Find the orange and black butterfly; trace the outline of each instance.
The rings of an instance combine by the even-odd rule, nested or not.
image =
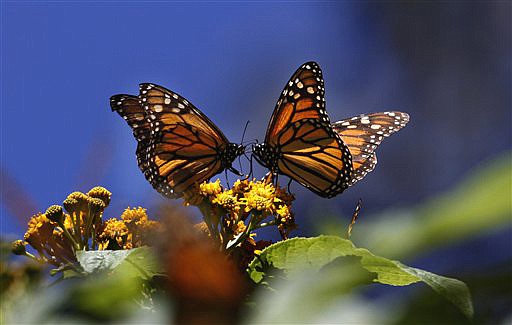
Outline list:
[[[353,173],[351,153],[338,134],[333,129],[325,109],[324,84],[321,68],[314,62],[309,62],[302,65],[292,76],[286,85],[277,103],[269,123],[264,142],[253,146],[253,153],[257,161],[270,170],[271,174],[283,174],[298,182],[320,196],[330,198],[344,191],[350,183]]]
[[[320,196],[330,198],[339,194],[362,178],[375,167],[376,159],[374,151],[384,137],[402,128],[408,120],[408,114],[395,112],[378,113],[357,117],[331,124],[325,109],[325,91],[321,68],[314,62],[309,62],[302,65],[293,75],[285,87],[276,105],[269,124],[264,143],[253,146],[253,153],[256,159],[273,174],[283,174],[298,182]]]
[[[148,83],[140,84],[140,93],[138,97],[124,94],[112,96],[110,102],[111,108],[124,118],[132,129],[138,143],[136,153],[139,167],[147,179],[157,191],[169,198],[178,198],[194,185],[208,180],[213,176],[227,169],[239,175],[241,174],[231,166],[233,161],[245,152],[245,147],[239,144],[231,143],[216,125],[198,109],[183,97],[161,86]]]

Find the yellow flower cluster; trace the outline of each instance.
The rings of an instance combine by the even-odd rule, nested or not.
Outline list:
[[[279,186],[275,186],[268,180],[237,180],[230,189],[223,188],[219,179],[213,182],[206,182],[199,185],[195,193],[190,193],[185,199],[185,204],[198,206],[204,217],[204,222],[200,228],[202,232],[207,232],[209,236],[216,240],[225,248],[232,246],[234,240],[236,245],[241,246],[244,241],[253,241],[251,237],[255,235],[253,231],[259,228],[267,226],[277,226],[282,236],[286,238],[289,232],[295,228],[294,216],[291,212],[291,204],[295,197]],[[269,216],[274,216],[273,220],[268,220]]]
[[[107,249],[129,249],[149,245],[157,233],[162,230],[162,225],[156,221],[149,220],[146,213],[146,209],[140,207],[136,208],[126,208],[121,216],[121,220],[113,218],[106,221],[103,226],[99,235],[98,241],[100,250]]]
[[[87,193],[73,192],[63,201],[63,206],[55,205],[48,208],[45,213],[38,213],[29,220],[27,229],[23,241],[19,240],[13,242],[12,252],[16,254],[29,256],[41,262],[48,263],[59,267],[72,264],[76,261],[75,252],[79,250],[128,249],[149,244],[155,233],[162,228],[158,222],[149,220],[145,209],[141,208],[126,209],[119,219],[112,218],[106,221],[102,220],[104,209],[109,205],[111,193],[103,187],[95,187]],[[39,256],[34,256],[26,250],[27,243],[37,252]]]

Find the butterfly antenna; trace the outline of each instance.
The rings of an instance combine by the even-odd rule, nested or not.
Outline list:
[[[241,143],[242,145],[245,135],[246,131],[250,122],[250,120],[247,120],[247,121],[244,128],[241,141],[240,145]]]

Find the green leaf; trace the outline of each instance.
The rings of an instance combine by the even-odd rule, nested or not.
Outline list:
[[[83,251],[77,252],[77,259],[80,265],[86,274],[98,273],[108,271],[123,272],[121,273],[140,277],[144,279],[149,279],[155,275],[163,273],[152,251],[147,247],[141,247],[129,250],[115,250],[93,251]]]
[[[469,291],[466,285],[461,281],[436,275],[432,273],[406,266],[399,262],[376,256],[366,249],[355,247],[351,241],[334,236],[320,236],[309,238],[295,238],[283,241],[272,245],[263,250],[261,254],[249,264],[248,272],[252,280],[258,283],[273,275],[271,271],[275,269],[282,270],[289,277],[305,272],[318,271],[338,258],[348,256],[360,257],[359,262],[362,268],[375,274],[374,282],[396,286],[403,286],[422,281],[432,287],[435,291],[449,300],[457,306],[466,317],[471,318],[473,314],[473,310]]]
[[[355,225],[352,238],[353,241],[383,255],[402,259],[430,251],[477,236],[484,236],[509,226],[512,209],[511,201],[512,193],[512,182],[511,153],[507,152],[476,169],[458,184],[448,191],[437,196],[412,209],[391,210],[376,216],[366,215],[362,210],[359,222]],[[336,229],[339,234],[346,225],[326,225],[325,229],[321,229],[319,233],[332,233],[329,229]]]

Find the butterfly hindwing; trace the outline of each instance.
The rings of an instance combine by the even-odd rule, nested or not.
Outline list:
[[[146,119],[144,110],[139,103],[139,100],[137,96],[128,95],[124,94],[115,95],[110,98],[110,103],[112,110],[118,113],[128,124],[131,128],[133,132],[135,138],[139,141],[149,140],[150,128],[150,124]]]
[[[406,113],[395,111],[388,111],[390,112],[364,114],[333,123],[333,128],[340,136],[349,149],[352,155],[354,174],[349,185],[353,185],[363,178],[374,169],[377,163],[377,158],[375,152],[376,148],[380,145],[383,139],[398,131],[408,123],[410,116]]]
[[[154,172],[150,181],[155,188],[168,197],[176,196],[174,193],[183,193],[195,183],[199,183],[212,177],[223,169],[220,161],[217,156],[218,154],[218,149],[214,141],[210,139],[210,135],[193,126],[180,123],[169,127],[165,130],[158,133],[151,150],[148,159]]]
[[[278,139],[280,147],[281,158],[277,162],[277,166],[279,171],[300,183],[322,197],[332,197],[340,193],[346,188],[351,176],[352,171],[351,166],[351,157],[348,149],[343,143],[338,135],[327,125],[325,125],[313,119],[304,119],[296,122],[288,126]]]
[[[147,165],[145,160],[145,156],[150,142],[150,124],[146,119],[144,110],[139,103],[139,98],[136,96],[121,94],[112,96],[110,100],[110,104],[113,111],[117,112],[128,124],[132,129],[134,136],[138,143],[137,146],[136,153],[138,165],[143,172],[147,170]]]

